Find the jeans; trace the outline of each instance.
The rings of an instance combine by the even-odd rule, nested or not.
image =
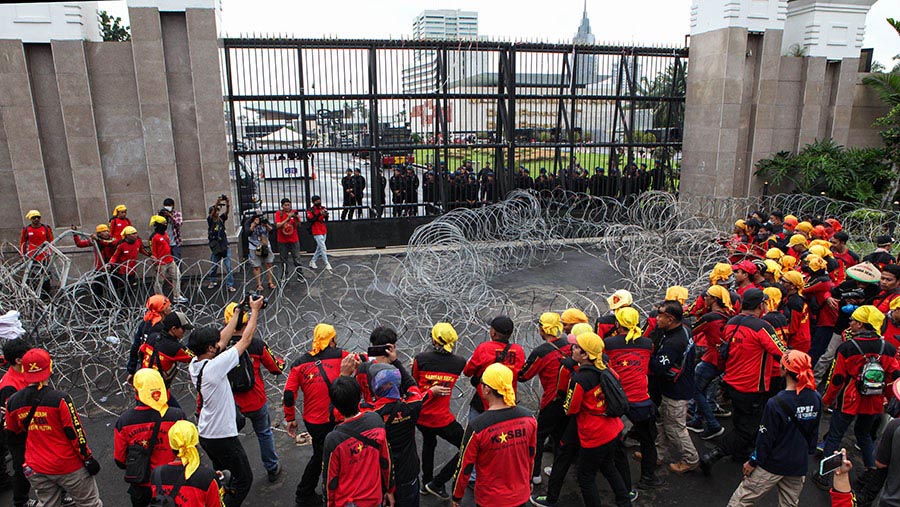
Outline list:
[[[875,467],[874,446],[871,430],[879,414],[861,414],[853,415],[841,412],[835,411],[831,418],[829,430],[825,438],[823,456],[826,457],[830,456],[836,451],[840,449],[841,440],[855,418],[854,431],[862,456],[865,467],[870,468]]]
[[[326,234],[319,235],[315,235],[312,237],[316,240],[317,247],[310,262],[316,262],[316,260],[320,258],[328,265],[329,263],[327,255],[326,242]]]
[[[826,351],[832,338],[834,329],[833,326],[819,326],[814,329],[811,338],[811,344],[809,354],[813,365],[815,365],[819,359]]]
[[[73,499],[76,506],[82,507],[102,507],[103,503],[100,498],[98,488],[94,477],[89,474],[83,467],[71,473],[62,475],[49,475],[36,472],[30,479],[42,507],[60,507],[65,493],[69,494]]]
[[[207,439],[200,436],[200,444],[207,454],[216,470],[230,470],[232,474],[232,484],[233,492],[226,493],[224,500],[224,507],[239,507],[248,495],[253,481],[252,470],[247,456],[238,438],[234,437],[214,439]]]
[[[581,490],[585,506],[601,506],[601,500],[596,481],[597,472],[602,473],[612,489],[615,496],[615,503],[617,507],[629,507],[631,504],[628,491],[615,463],[616,446],[621,444],[617,438],[606,444],[592,448],[581,448],[578,460],[577,481]]]
[[[744,393],[736,390],[727,384],[724,385],[728,396],[732,401],[733,421],[733,430],[723,436],[718,449],[725,455],[732,456],[733,459],[742,460],[749,456],[755,445],[761,418],[766,399],[766,393]]]
[[[180,245],[170,245],[171,250],[171,254],[176,260],[177,261],[181,261],[182,259],[182,246]]]
[[[395,507],[419,507],[420,503],[419,502],[420,495],[419,486],[419,481],[418,477],[411,482],[406,484],[396,484],[395,494]]]
[[[533,477],[540,477],[542,466],[542,460],[545,440],[549,437],[555,446],[560,439],[565,429],[567,421],[562,400],[556,399],[539,411],[537,419],[537,443],[534,462],[533,473]]]
[[[243,413],[251,422],[258,439],[260,449],[260,453],[264,468],[270,472],[274,471],[278,466],[279,460],[275,448],[274,439],[267,405],[264,406],[255,412]]]
[[[293,263],[294,270],[298,269],[300,265],[300,242],[286,243],[278,242],[277,247],[279,255],[279,261],[282,267],[282,276],[285,280],[289,278],[288,263],[288,256]]]
[[[153,497],[152,487],[148,486],[140,486],[131,484],[128,490],[128,493],[131,499],[132,507],[148,507]]]
[[[461,445],[464,433],[464,429],[457,420],[450,424],[441,428],[430,428],[418,426],[422,436],[422,481],[426,484],[431,482],[441,485],[452,479],[459,456],[459,452],[445,464],[438,473],[434,476],[434,455],[438,436],[458,449]]]
[[[312,439],[313,454],[308,463],[304,471],[296,490],[296,496],[295,500],[298,505],[303,505],[308,500],[316,495],[316,488],[318,484],[319,478],[322,474],[324,447],[325,438],[335,427],[334,423],[315,424],[304,421],[305,426]]]
[[[695,368],[695,382],[696,392],[693,399],[695,408],[694,420],[702,420],[707,431],[717,431],[721,426],[714,414],[709,402],[709,395],[708,390],[713,380],[717,378],[721,374],[715,366],[705,361],[700,361]]]
[[[217,277],[220,260],[223,264],[223,268],[225,273],[225,282],[228,287],[234,287],[234,281],[232,272],[231,253],[230,248],[226,248],[225,253],[221,255],[212,254],[210,259],[213,265],[206,276],[210,278]]]

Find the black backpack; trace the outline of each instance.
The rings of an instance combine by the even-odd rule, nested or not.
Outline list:
[[[177,474],[179,478],[175,485],[168,494],[164,493],[162,486],[162,480],[161,478],[162,466],[154,472],[153,482],[158,493],[153,497],[147,507],[179,507],[176,499],[179,491],[184,482],[184,474],[183,469]]]
[[[626,414],[629,408],[629,402],[619,380],[612,372],[609,368],[602,370],[590,365],[582,365],[579,370],[590,370],[596,373],[599,377],[599,384],[604,396],[606,407],[606,416],[611,417],[620,417]]]
[[[237,366],[230,370],[227,376],[233,393],[242,393],[250,391],[254,387],[255,381],[255,374],[253,361],[248,352],[246,351],[239,356],[239,361]]]

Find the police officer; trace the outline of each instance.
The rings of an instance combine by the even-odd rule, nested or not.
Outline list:
[[[343,209],[341,215],[341,220],[351,219],[353,218],[354,210],[353,206],[355,205],[356,200],[354,191],[353,176],[353,171],[348,168],[345,175],[341,180],[341,184],[343,191],[343,204],[342,202]]]

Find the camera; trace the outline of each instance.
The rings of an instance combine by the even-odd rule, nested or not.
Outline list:
[[[851,290],[840,291],[840,298],[844,300],[851,299],[865,299],[865,293],[864,289],[860,288],[849,289]]]
[[[228,197],[224,194],[220,194],[218,197],[218,199],[225,201],[229,200],[228,199]]]
[[[245,311],[249,311],[249,304],[252,299],[263,298],[262,310],[266,308],[268,304],[268,299],[261,294],[255,291],[253,291],[245,294],[244,298],[241,301],[238,306]]]

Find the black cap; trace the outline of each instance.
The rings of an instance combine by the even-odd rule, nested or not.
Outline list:
[[[742,298],[742,308],[746,308],[753,309],[757,308],[760,304],[769,299],[769,297],[760,289],[752,288],[745,291]]]
[[[195,328],[190,322],[184,312],[174,311],[167,315],[163,320],[162,324],[163,330],[168,330],[174,327],[182,328],[187,331]]]
[[[876,238],[876,245],[879,246],[884,245],[888,245],[893,243],[893,239],[891,236],[887,235],[881,235]]]
[[[514,327],[513,321],[507,316],[503,315],[495,317],[491,322],[490,325],[494,330],[503,335],[507,336],[512,335]]]

